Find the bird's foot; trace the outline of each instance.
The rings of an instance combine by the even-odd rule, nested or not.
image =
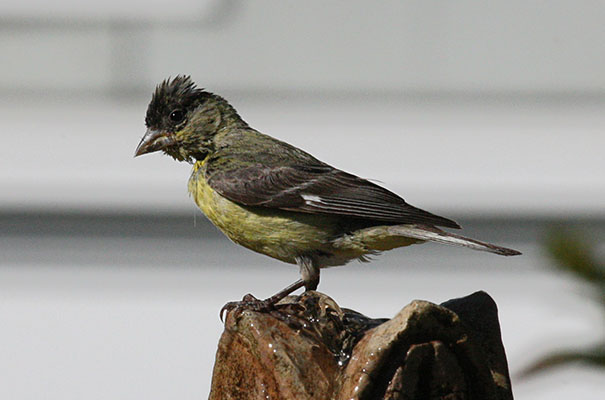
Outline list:
[[[276,304],[289,295],[294,291],[304,286],[305,285],[304,281],[299,279],[299,280],[291,284],[274,295],[264,300],[257,299],[257,298],[250,294],[245,295],[241,301],[230,302],[224,305],[220,311],[219,316],[222,322],[224,320],[223,316],[232,311],[236,313],[237,316],[246,310],[265,313],[271,313],[277,317],[281,318],[280,312],[277,312],[277,307],[286,307],[293,305],[283,304]]]
[[[224,316],[230,312],[235,312],[236,316],[245,311],[252,311],[264,313],[270,312],[275,310],[275,301],[271,298],[263,300],[258,299],[251,294],[246,294],[241,301],[235,301],[226,303],[221,309],[219,315],[222,322],[224,321]]]

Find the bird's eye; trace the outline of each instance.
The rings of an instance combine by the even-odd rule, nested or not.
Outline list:
[[[179,109],[175,110],[174,110],[170,113],[169,117],[172,122],[177,123],[181,122],[184,118],[185,115],[183,111]]]

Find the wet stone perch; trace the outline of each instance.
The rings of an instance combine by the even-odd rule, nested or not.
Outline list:
[[[405,307],[392,319],[371,319],[351,310],[340,308],[330,297],[318,292],[308,292],[298,296],[291,296],[283,300],[272,313],[265,314],[248,311],[228,313],[223,334],[219,342],[213,374],[210,400],[295,399],[299,400],[314,399],[320,400],[379,399],[399,400],[430,399],[458,400],[467,399],[513,399],[505,352],[502,345],[496,305],[488,294],[480,292],[438,305],[424,301],[414,301]]]

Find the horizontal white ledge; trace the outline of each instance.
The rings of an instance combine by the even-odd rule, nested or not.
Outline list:
[[[416,206],[454,218],[459,214],[605,215],[605,158],[602,153],[605,143],[605,115],[600,104],[488,104],[478,102],[450,103],[379,101],[363,102],[332,101],[316,103],[283,96],[275,101],[236,97],[231,100],[251,126],[302,148],[328,163],[363,177],[375,179]],[[0,159],[0,210],[27,209],[179,212],[195,209],[186,189],[190,166],[157,153],[133,159],[134,150],[145,129],[143,121],[148,97],[129,102],[103,101],[73,102],[32,102],[26,105],[4,102],[0,108],[3,125],[2,145],[3,155]]]
[[[573,187],[550,188],[538,185],[518,186],[513,184],[500,187],[481,187],[461,184],[455,187],[442,182],[431,189],[425,185],[409,184],[404,188],[400,186],[390,187],[414,206],[455,219],[462,216],[477,215],[522,217],[568,217],[605,216],[604,206],[605,190],[581,186]],[[27,186],[18,184],[3,186],[10,195],[2,194],[2,206],[0,210],[22,212],[37,210],[56,212],[96,212],[111,213],[115,212],[170,213],[197,213],[195,204],[186,191],[186,181],[142,184],[97,183],[93,184],[84,182],[71,184],[62,183]]]

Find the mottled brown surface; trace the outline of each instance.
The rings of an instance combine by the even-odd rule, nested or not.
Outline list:
[[[513,399],[504,349],[501,342],[496,305],[488,294],[479,292],[461,299],[452,300],[441,306],[423,301],[413,301],[390,320],[368,318],[351,310],[341,309],[329,296],[316,292],[308,292],[300,296],[287,298],[274,312],[264,314],[249,311],[231,312],[227,315],[225,330],[219,342],[212,382],[211,400],[234,399],[242,400],[263,399],[332,399],[336,400],[363,399],[380,399],[399,400],[432,399],[454,400],[461,399]]]

